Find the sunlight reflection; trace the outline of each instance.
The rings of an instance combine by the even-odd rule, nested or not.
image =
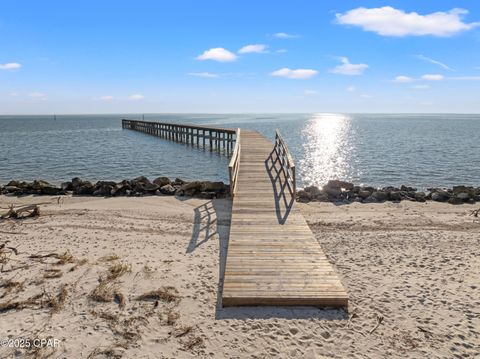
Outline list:
[[[349,180],[349,158],[353,149],[350,139],[349,133],[351,129],[351,119],[348,115],[323,113],[321,114],[314,114],[311,119],[307,122],[302,134],[303,139],[305,156],[300,162],[302,181],[304,186],[314,185],[321,186],[331,179],[336,179]]]

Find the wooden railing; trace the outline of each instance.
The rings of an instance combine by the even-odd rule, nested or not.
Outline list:
[[[292,192],[293,197],[297,196],[296,195],[296,174],[295,165],[292,158],[287,145],[286,144],[278,129],[276,129],[275,134],[275,151],[277,155],[279,161],[281,165],[281,168],[285,176],[285,179],[290,188]]]
[[[229,163],[229,168],[230,190],[230,194],[232,198],[234,197],[236,184],[239,171],[240,159],[241,152],[240,137],[240,128],[238,128],[236,132],[236,141],[234,150],[231,159]]]
[[[191,125],[174,123],[158,122],[153,122],[136,120],[122,119],[122,128],[141,132],[163,138],[173,141],[180,142],[190,145],[204,148],[209,147],[211,151],[215,150],[219,151],[224,148],[229,154],[233,150],[236,140],[234,137],[236,133],[234,129],[211,127],[212,126]]]

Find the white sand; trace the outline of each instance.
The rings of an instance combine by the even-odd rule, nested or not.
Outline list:
[[[226,358],[345,358],[424,357],[433,358],[474,357],[480,353],[480,226],[468,214],[475,206],[455,206],[437,203],[355,204],[344,206],[317,203],[300,205],[323,249],[334,265],[350,295],[349,312],[311,308],[222,308],[219,304],[219,278],[228,240],[230,200],[213,201],[159,197],[98,199],[63,197],[58,204],[56,198],[42,197],[17,198],[0,196],[0,208],[12,203],[52,202],[41,206],[41,216],[36,219],[0,223],[0,243],[8,240],[20,252],[3,263],[3,271],[26,265],[31,267],[1,273],[1,284],[7,280],[23,283],[23,289],[13,288],[8,294],[5,288],[0,288],[0,303],[24,300],[36,294],[46,293],[33,305],[0,313],[0,338],[45,338],[50,336],[61,341],[51,358],[103,358],[104,354],[92,355],[108,349],[111,358],[122,354],[124,358],[182,358],[203,357]],[[124,310],[115,302],[98,303],[87,297],[114,263],[128,264],[132,270],[112,282],[127,299]],[[136,301],[136,296],[163,286],[175,286],[181,299],[178,303]],[[52,353],[50,347],[36,352],[2,348],[0,358],[36,356],[40,358]],[[78,262],[55,265],[58,259],[50,257],[41,261],[27,258],[33,254],[63,253],[68,250]],[[48,298],[56,298],[63,284],[68,284],[65,304],[54,313],[46,305]],[[45,279],[43,274],[52,269],[60,269],[61,278]],[[99,261],[102,256],[117,254],[119,259],[112,261]],[[379,316],[384,320],[373,333]],[[78,265],[81,258],[89,259],[87,264]]]

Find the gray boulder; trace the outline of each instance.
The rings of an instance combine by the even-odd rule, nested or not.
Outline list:
[[[176,191],[176,189],[171,185],[170,184],[160,187],[159,191],[163,194],[166,195],[174,195]]]

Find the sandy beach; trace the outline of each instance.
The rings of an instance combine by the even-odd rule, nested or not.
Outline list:
[[[220,302],[221,278],[229,235],[230,199],[206,200],[157,196],[153,197],[103,199],[87,197],[0,197],[0,207],[5,208],[10,204],[41,203],[41,216],[20,221],[3,221],[0,225],[0,244],[9,241],[3,249],[0,295],[0,338],[57,339],[57,346],[32,349],[1,348],[1,358],[183,358],[202,357],[225,358],[299,358],[474,357],[480,352],[480,225],[470,213],[476,206],[410,202],[335,206],[330,203],[298,204],[325,253],[334,266],[350,296],[349,311],[311,308],[266,307],[222,308]]]

